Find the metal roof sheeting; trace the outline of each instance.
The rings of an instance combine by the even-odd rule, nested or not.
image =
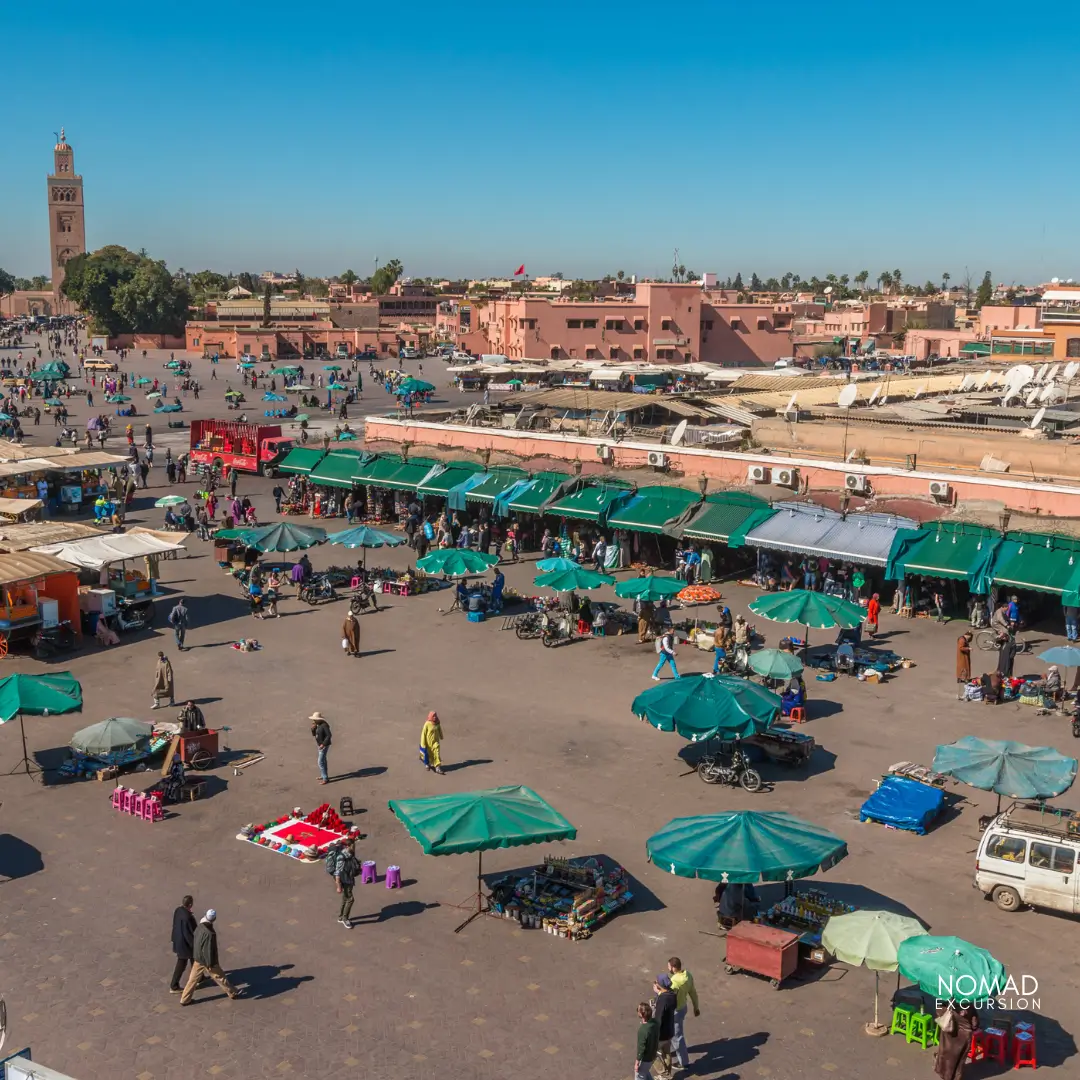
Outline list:
[[[19,581],[23,581],[58,573],[75,573],[75,568],[67,563],[48,555],[29,552],[0,554],[0,586]]]
[[[554,389],[527,392],[516,395],[513,402],[523,405],[593,412],[631,412],[655,406],[685,418],[698,417],[708,415],[697,404],[668,395],[646,395],[630,393],[552,388]]]
[[[747,533],[745,542],[751,546],[844,560],[860,564],[886,566],[898,529],[917,529],[918,523],[911,519],[877,513],[850,513],[846,516],[826,508],[810,504],[794,503],[776,503],[773,516]]]

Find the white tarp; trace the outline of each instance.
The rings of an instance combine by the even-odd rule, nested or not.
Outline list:
[[[127,559],[151,556],[182,550],[182,545],[168,542],[150,533],[114,534],[46,545],[30,549],[40,553],[53,555],[67,563],[87,569],[100,569],[109,564]]]

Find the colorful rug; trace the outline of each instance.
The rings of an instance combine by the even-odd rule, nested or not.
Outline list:
[[[237,839],[298,860],[310,863],[322,861],[330,849],[360,835],[359,831],[350,828],[338,818],[335,812],[325,804],[304,817],[297,811],[261,825],[246,825],[237,835]]]

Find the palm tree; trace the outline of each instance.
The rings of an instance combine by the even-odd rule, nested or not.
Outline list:
[[[894,286],[899,293],[902,281],[902,272],[898,269],[894,269],[892,273],[892,278]]]
[[[948,272],[942,273],[942,291],[947,293],[948,289],[948,283],[950,280],[951,276]]]
[[[854,279],[861,291],[864,291],[869,278],[869,271],[864,269],[859,272]]]
[[[893,276],[891,272],[887,271],[882,271],[877,279],[883,293],[888,293],[893,284]]]
[[[685,280],[686,276],[686,270],[685,266],[680,264],[677,269],[678,276],[680,280]]]

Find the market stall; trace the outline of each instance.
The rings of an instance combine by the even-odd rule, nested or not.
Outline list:
[[[82,638],[78,596],[78,573],[67,563],[51,556],[32,552],[22,552],[15,554],[0,554],[0,658],[7,657],[11,641],[32,636],[41,628],[69,626],[77,642]]]
[[[0,726],[18,717],[23,751],[23,756],[11,772],[23,771],[29,777],[44,771],[29,755],[23,715],[50,716],[82,710],[82,686],[69,671],[40,675],[14,674],[0,680]]]
[[[60,776],[74,778],[83,777],[112,778],[125,769],[136,765],[165,750],[172,739],[171,732],[157,729],[151,724],[131,718],[113,717],[76,732],[70,741],[70,754],[58,768]]]
[[[42,509],[44,505],[41,499],[35,498],[0,498],[0,522],[21,523],[29,522],[40,518]]]

